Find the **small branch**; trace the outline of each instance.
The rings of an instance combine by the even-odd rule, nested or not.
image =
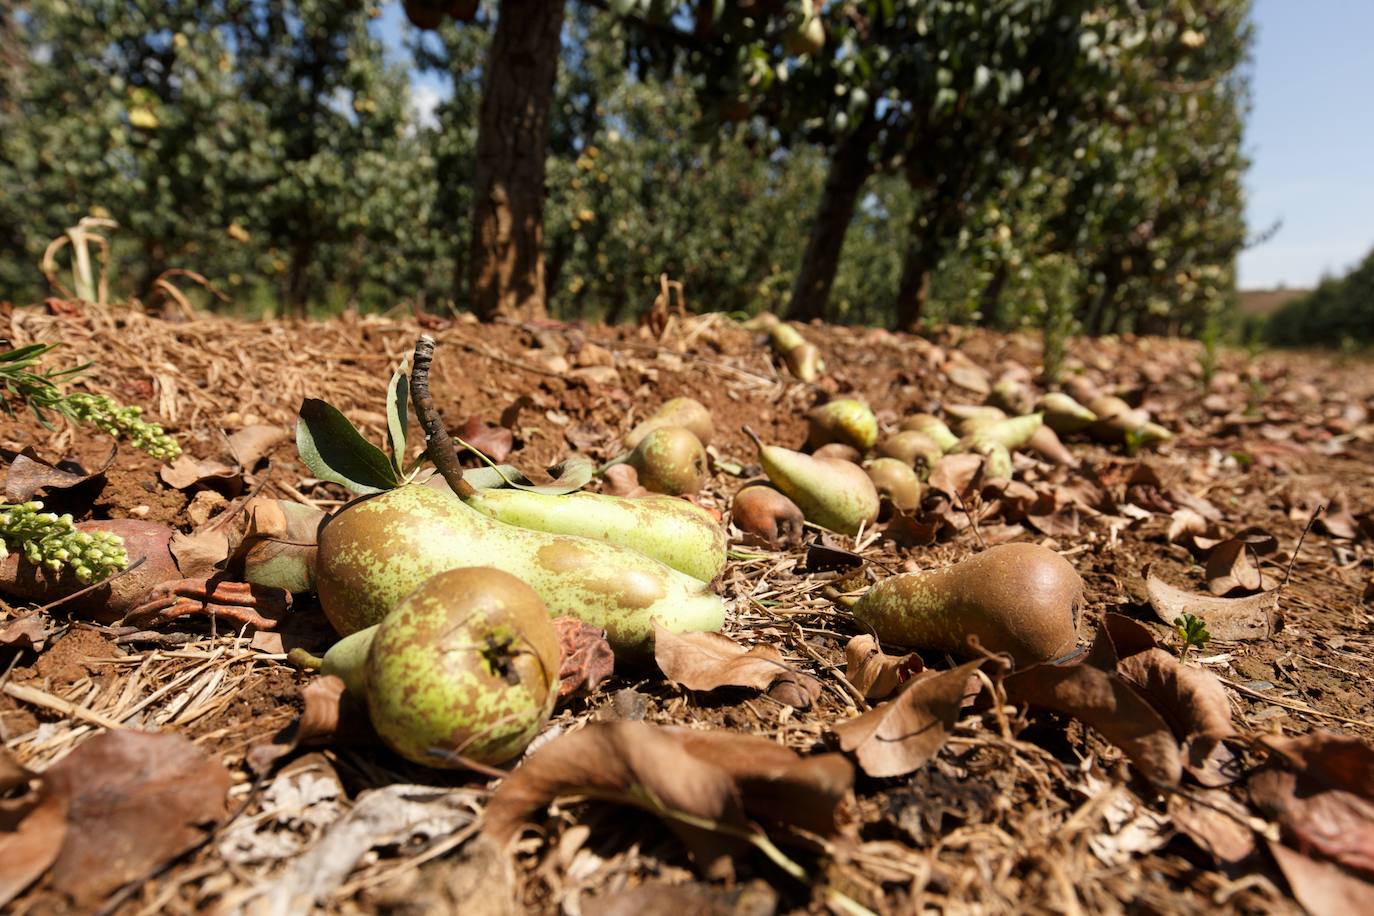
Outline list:
[[[426,454],[456,495],[466,500],[475,493],[474,487],[463,479],[463,471],[458,461],[455,446],[444,426],[441,415],[434,403],[430,390],[429,373],[436,341],[426,333],[417,340],[413,357],[410,384],[412,402],[426,436]]]

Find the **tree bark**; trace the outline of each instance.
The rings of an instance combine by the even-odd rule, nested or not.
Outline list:
[[[845,237],[862,187],[874,169],[869,149],[876,126],[870,117],[841,141],[832,154],[825,184],[806,248],[793,288],[787,314],[788,319],[803,321],[826,318],[829,299]]]
[[[900,279],[895,308],[897,329],[915,333],[919,328],[929,293],[930,277],[934,259],[928,247],[916,236],[909,242],[904,254],[902,274]]]
[[[985,327],[1001,327],[1005,319],[1002,313],[1003,290],[1009,277],[1009,266],[1003,261],[998,264],[980,296],[981,325]]]
[[[484,321],[498,317],[541,318],[547,314],[543,252],[543,215],[545,171],[550,115],[560,51],[560,35],[564,12],[564,0],[502,0],[486,65],[475,159],[474,202],[469,291],[474,312]]]

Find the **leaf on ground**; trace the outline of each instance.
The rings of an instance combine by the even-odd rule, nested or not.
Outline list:
[[[511,430],[503,427],[489,425],[476,416],[470,416],[455,435],[494,462],[498,464],[508,457],[513,447],[514,438]]]
[[[188,533],[176,532],[169,541],[169,548],[184,578],[202,578],[210,576],[225,563],[231,553],[231,545],[229,535],[224,528],[211,523],[194,532]]]
[[[1265,577],[1260,570],[1257,559],[1247,543],[1237,538],[1230,538],[1216,545],[1208,555],[1205,572],[1209,591],[1216,596],[1223,596],[1236,592],[1253,593],[1263,589]]]
[[[69,830],[51,870],[53,885],[81,906],[89,906],[130,881],[142,878],[152,869],[192,848],[205,837],[205,831],[224,817],[231,778],[225,767],[179,734],[122,730],[106,732],[88,739],[42,774],[42,792],[64,799]]]
[[[1077,537],[1080,529],[1080,519],[1077,507],[1070,502],[1046,514],[1027,514],[1026,523],[1041,533],[1051,537]]]
[[[42,490],[54,491],[72,489],[90,481],[101,479],[114,461],[117,449],[112,447],[109,456],[99,469],[88,473],[80,465],[70,461],[60,461],[55,465],[40,458],[32,448],[28,447],[11,458],[5,482],[5,501],[12,503],[22,503],[31,499]]]
[[[1249,779],[1250,796],[1256,805],[1278,820],[1284,837],[1304,852],[1313,852],[1374,879],[1374,750],[1355,737],[1319,732],[1295,738],[1267,737],[1261,740],[1280,758]]]
[[[803,568],[808,572],[854,569],[863,566],[864,560],[862,556],[841,546],[833,536],[822,533],[819,537],[808,546]]]
[[[1255,833],[1250,824],[1251,816],[1249,810],[1230,793],[1220,788],[1210,788],[1200,792],[1194,797],[1176,794],[1170,796],[1168,802],[1169,813],[1176,828],[1216,861],[1228,864],[1238,863],[1253,854],[1256,848]]]
[[[1207,500],[1182,489],[1175,487],[1168,490],[1166,494],[1169,500],[1181,508],[1187,508],[1192,510],[1209,522],[1220,523],[1224,518],[1223,513]]]
[[[634,721],[595,722],[575,732],[562,734],[532,754],[499,785],[486,810],[484,832],[506,847],[530,815],[562,796],[588,796],[641,808],[661,817],[686,845],[699,866],[709,874],[730,874],[730,856],[744,848],[738,837],[754,833],[747,817],[796,825],[823,835],[837,834],[836,809],[852,792],[853,768],[838,754],[827,754],[806,758],[766,738],[730,732],[664,727]]]
[[[1361,533],[1360,523],[1350,511],[1348,498],[1343,494],[1337,494],[1327,505],[1326,510],[1319,516],[1315,526],[1318,530],[1334,538],[1342,540],[1357,540]]]
[[[607,468],[603,475],[602,490],[608,495],[624,497],[635,497],[647,494],[648,490],[640,485],[637,470],[631,465],[622,463]]]
[[[326,516],[323,511],[307,506],[270,499],[254,498],[246,507],[246,531],[233,551],[234,569],[242,569],[248,581],[283,587],[294,593],[309,591],[312,586],[319,528]]]
[[[778,892],[766,883],[758,879],[738,888],[717,888],[706,883],[692,882],[678,884],[656,881],[594,898],[594,907],[599,916],[665,916],[694,913],[703,916],[772,916],[778,909]]]
[[[945,367],[944,373],[950,382],[959,387],[980,395],[988,395],[991,390],[987,374],[983,369],[971,365],[954,365]]]
[[[900,547],[927,546],[936,542],[940,533],[947,525],[945,518],[939,512],[922,512],[915,515],[895,509],[883,532],[885,536]]]
[[[1193,509],[1181,507],[1172,513],[1167,536],[1169,543],[1180,544],[1196,553],[1204,553],[1217,545],[1222,539],[1216,524],[1209,521]]]
[[[1004,682],[1008,702],[1046,709],[1075,718],[1092,727],[1125,752],[1141,774],[1154,783],[1167,786],[1176,785],[1181,777],[1182,764],[1178,745],[1169,726],[1155,709],[1121,677],[1088,663],[1063,665],[1041,664],[1010,674]]]
[[[980,687],[969,680],[985,661],[980,659],[940,673],[926,673],[910,682],[897,696],[859,716],[832,726],[843,750],[853,753],[864,772],[873,777],[901,776],[919,769],[942,748],[966,700],[976,695]]]
[[[789,666],[778,649],[769,645],[760,645],[747,649],[722,634],[710,632],[673,633],[655,621],[655,660],[666,677],[689,690],[706,692],[726,687],[768,690],[779,682],[795,682],[807,709],[820,694],[821,686],[816,679]]]
[[[21,798],[0,800],[0,907],[4,907],[47,871],[57,859],[67,834],[66,799],[48,792],[35,792]]]
[[[253,425],[242,428],[228,437],[228,446],[230,452],[243,470],[250,471],[279,444],[290,438],[290,432],[286,428],[270,425]]]
[[[276,734],[270,741],[250,748],[245,761],[255,773],[261,774],[270,771],[275,763],[301,746],[327,743],[340,733],[340,723],[346,721],[349,707],[345,705],[346,687],[344,681],[334,674],[311,678],[301,692],[303,708],[300,716]]]
[[[41,651],[47,643],[48,638],[58,631],[59,625],[54,619],[46,614],[32,613],[0,624],[0,648],[14,648]]]
[[[1227,641],[1240,641],[1266,638],[1282,627],[1282,617],[1278,604],[1278,589],[1240,598],[1227,598],[1191,593],[1166,583],[1146,568],[1146,584],[1150,604],[1159,620],[1170,625],[1181,615],[1190,613],[1203,619],[1214,638]]]
[[[199,459],[184,453],[170,464],[164,465],[158,473],[164,483],[175,489],[188,490],[204,486],[223,490],[234,496],[241,488],[243,481],[243,468],[213,459]]]
[[[949,454],[940,458],[931,469],[927,482],[929,488],[946,494],[952,499],[964,499],[983,464],[982,456],[975,453]]]
[[[914,653],[903,656],[893,656],[882,652],[875,637],[863,633],[850,639],[845,648],[846,660],[845,676],[864,697],[870,699],[881,699],[887,697],[913,676],[922,672],[925,668],[921,657]]]
[[[1126,482],[1125,502],[1154,513],[1167,514],[1174,512],[1175,506],[1164,493],[1164,486],[1156,470],[1148,462],[1141,461],[1136,464]]]
[[[335,769],[323,753],[315,752],[292,761],[263,789],[260,798],[261,816],[238,819],[217,838],[216,847],[221,857],[233,865],[269,864],[295,857],[317,841],[322,831],[341,817],[347,811],[347,794]]]
[[[1374,902],[1374,884],[1360,879],[1333,863],[1312,858],[1280,843],[1268,841],[1267,845],[1299,903],[1310,916],[1351,916],[1360,912],[1369,912]]]
[[[1116,671],[1138,691],[1163,718],[1184,747],[1184,765],[1192,775],[1205,785],[1215,786],[1233,783],[1238,775],[1238,764],[1221,740],[1237,734],[1232,719],[1229,699],[1221,682],[1212,672],[1201,668],[1182,665],[1174,654],[1158,647],[1120,659]]]
[[[576,694],[589,694],[595,691],[598,685],[613,673],[614,655],[606,636],[605,630],[570,616],[557,617],[553,622],[561,652],[558,696],[563,698]]]

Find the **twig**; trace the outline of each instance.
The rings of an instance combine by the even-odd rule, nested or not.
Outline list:
[[[112,730],[122,729],[123,725],[115,720],[34,687],[7,681],[0,690],[17,700],[41,707],[75,719],[79,719]]]
[[[1281,591],[1288,583],[1292,569],[1306,537],[1322,512],[1326,509],[1326,505],[1320,505],[1315,508],[1302,533],[1286,568],[1284,577],[1276,590]]]
[[[429,373],[436,341],[430,334],[420,335],[415,347],[410,384],[412,401],[426,436],[426,453],[455,494],[464,499],[471,497],[475,492],[471,484],[464,480],[462,468],[458,461],[453,441],[443,424],[442,418],[432,398],[429,383]]]
[[[1234,681],[1218,675],[1218,679],[1230,687],[1247,695],[1281,707],[1307,714],[1330,719],[1350,725],[1374,729],[1374,722],[1360,720],[1318,710],[1309,706],[1286,702],[1276,697],[1270,697],[1260,692],[1252,690]]]

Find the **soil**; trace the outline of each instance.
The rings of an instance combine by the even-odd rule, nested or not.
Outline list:
[[[1015,710],[1015,742],[967,719],[935,759],[906,778],[859,778],[847,814],[858,853],[846,858],[796,852],[812,871],[810,884],[790,880],[759,855],[741,857],[732,883],[704,882],[671,832],[650,815],[588,803],[558,804],[519,845],[514,894],[531,912],[596,912],[614,896],[650,882],[695,883],[727,912],[748,912],[750,886],[781,912],[826,910],[817,887],[837,887],[873,911],[1299,911],[1274,860],[1260,852],[1238,869],[1218,864],[1181,832],[1133,850],[1107,810],[1109,789],[1133,798],[1137,811],[1167,812],[1168,800],[1143,784],[1121,752],[1089,727],[1066,717]],[[1266,640],[1210,643],[1192,655],[1223,680],[1241,734],[1301,734],[1321,728],[1374,739],[1374,553],[1370,549],[1374,503],[1374,375],[1368,362],[1322,354],[1221,352],[1207,382],[1202,348],[1191,341],[1125,338],[1072,341],[1067,369],[1150,410],[1177,438],[1158,451],[1129,455],[1123,447],[1069,439],[1086,470],[1075,474],[1018,458],[1018,475],[1047,491],[1095,478],[1119,507],[1146,466],[1163,494],[1184,493],[1213,507],[1221,536],[1258,528],[1278,544],[1261,562],[1281,590],[1282,629]],[[801,329],[822,350],[828,369],[814,385],[791,380],[763,340],[720,315],[677,319],[661,337],[637,327],[448,323],[439,330],[432,389],[451,428],[472,416],[514,432],[513,462],[532,475],[576,453],[602,463],[620,454],[619,438],[663,401],[681,395],[701,400],[714,416],[716,472],[695,500],[727,517],[731,495],[759,470],[744,424],[770,443],[802,447],[808,408],[833,396],[866,399],[887,429],[905,414],[982,401],[983,395],[950,382],[949,365],[973,365],[993,380],[1008,371],[1040,371],[1040,344],[1035,336],[944,327],[921,339],[877,330],[814,326]],[[775,553],[732,539],[732,560],[717,584],[732,611],[725,632],[742,643],[768,642],[824,684],[820,700],[804,712],[742,688],[697,695],[666,682],[656,668],[628,669],[559,708],[547,729],[564,732],[591,720],[626,719],[754,732],[806,753],[825,748],[827,727],[854,714],[855,703],[841,685],[846,640],[860,630],[831,596],[843,586],[958,561],[978,550],[985,534],[1044,543],[1071,559],[1088,586],[1079,642],[1086,645],[1108,611],[1138,619],[1165,646],[1177,649],[1179,636],[1147,606],[1145,570],[1192,591],[1207,590],[1199,556],[1169,538],[1170,510],[1077,511],[1076,533],[1011,522],[977,505],[953,515],[936,542],[912,547],[883,536],[838,540],[864,558],[860,573],[806,572],[805,548]],[[221,458],[225,433],[259,423],[291,428],[303,396],[336,403],[374,443],[384,440],[386,380],[422,330],[412,321],[351,316],[314,325],[201,320],[170,325],[132,311],[87,309],[73,316],[16,310],[16,340],[64,341],[72,358],[91,362],[90,387],[145,406],[197,459]],[[287,665],[283,652],[294,645],[321,652],[332,638],[312,600],[301,598],[278,645],[192,617],[144,634],[67,619],[42,651],[0,649],[6,681],[97,711],[123,714],[163,690],[123,724],[181,731],[247,783],[254,779],[245,756],[296,719],[310,676]],[[322,906],[327,912],[415,912],[415,901],[438,902],[467,859],[400,845],[374,853]],[[278,874],[284,862],[226,867],[211,841],[124,895],[117,912],[186,911],[226,905],[240,890]],[[190,531],[192,495],[162,481],[159,462],[123,446],[102,481],[68,507],[59,493],[40,497],[82,518],[139,516]],[[47,707],[0,693],[0,734],[21,764],[41,771],[92,731]],[[340,740],[323,755],[350,795],[397,782],[487,788],[486,776],[421,769],[376,746]],[[309,475],[288,436],[245,478],[243,491],[334,508],[349,494]],[[0,419],[0,446],[101,467],[110,439],[87,430],[48,430],[22,416]],[[15,902],[16,912],[63,912],[69,906],[45,878]],[[929,668],[948,668],[952,659],[928,653]]]

